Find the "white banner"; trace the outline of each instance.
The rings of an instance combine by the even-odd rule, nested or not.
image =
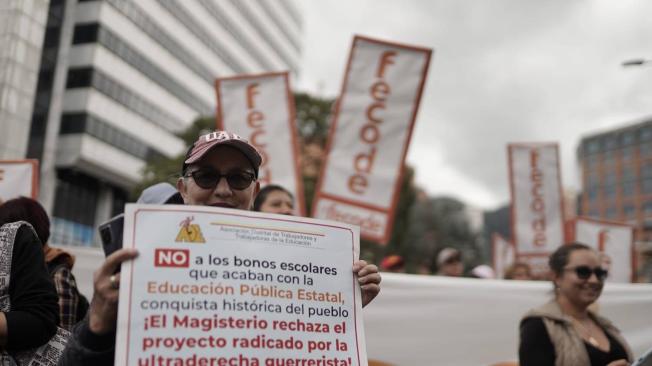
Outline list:
[[[518,361],[519,329],[520,319],[528,310],[539,306],[550,300],[552,289],[551,282],[488,280],[383,273],[382,291],[376,299],[363,310],[369,360],[369,365],[422,366],[438,365],[447,366],[487,366],[509,361]],[[652,285],[648,284],[623,284],[607,283],[598,302],[600,314],[607,317],[619,328],[637,357],[652,346]]]
[[[289,77],[287,72],[254,75],[244,75],[216,80],[218,128],[236,133],[246,139],[258,149],[264,159],[260,170],[259,177],[262,184],[278,184],[292,193],[295,199],[295,211],[297,215],[305,216],[304,196],[301,173],[299,168],[297,134],[295,123],[295,113],[294,100],[289,87]]]
[[[364,238],[384,244],[389,240],[402,177],[404,162],[429,65],[432,49],[413,47],[356,36],[353,43],[340,96],[333,119],[328,146],[328,157],[323,167],[315,198],[313,217],[338,220],[361,226],[361,234]]]
[[[558,148],[557,144],[509,144],[508,148],[512,213],[512,237],[516,250],[516,256],[521,260],[532,262],[537,262],[537,258],[545,258],[564,242],[563,196],[561,190],[561,180],[559,166]],[[540,275],[540,266],[534,265],[532,269]]]
[[[38,195],[38,160],[11,160],[9,161],[0,161],[0,201],[5,201],[22,196],[28,197],[36,199]]]
[[[614,282],[632,282],[634,275],[634,229],[631,225],[600,220],[584,218],[575,218],[574,236],[574,241],[589,245],[605,255],[604,259],[609,269],[609,276],[607,281]]]
[[[504,279],[505,271],[509,266],[513,264],[515,260],[514,245],[499,234],[495,233],[492,236],[492,251],[493,267],[497,279]]]
[[[124,247],[139,249],[139,256],[133,261],[122,265],[115,363],[121,365],[279,365],[304,365],[367,366],[364,330],[362,322],[360,289],[352,270],[352,263],[359,257],[359,233],[354,226],[317,220],[207,207],[138,205],[128,204],[125,213]]]

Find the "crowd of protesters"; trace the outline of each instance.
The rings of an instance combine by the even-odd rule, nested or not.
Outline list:
[[[0,365],[10,364],[16,354],[44,344],[57,332],[57,327],[72,330],[59,365],[112,365],[114,360],[120,280],[117,270],[121,263],[137,258],[138,252],[132,249],[120,249],[109,255],[95,272],[93,283],[94,290],[90,306],[78,291],[72,271],[75,257],[66,251],[49,246],[50,222],[44,209],[37,201],[23,197],[1,203],[0,212]],[[629,347],[614,325],[591,310],[590,306],[599,298],[608,272],[597,252],[585,245],[575,243],[561,246],[549,259],[555,296],[550,302],[526,314],[520,324],[520,365],[627,365],[633,359]],[[213,206],[289,215],[294,214],[294,196],[281,186],[272,185],[259,189],[258,172],[262,159],[256,148],[237,135],[222,130],[201,136],[188,150],[175,187],[167,183],[161,183],[144,190],[138,202],[146,204],[179,204]],[[352,270],[357,276],[362,293],[363,307],[372,301],[380,291],[381,275],[375,265],[359,260],[354,263]],[[454,248],[443,248],[436,257],[437,276],[461,277],[464,273],[462,253]],[[506,270],[505,279],[528,280],[533,278],[530,267],[524,263],[515,263]],[[405,261],[400,255],[389,255],[380,262],[381,268],[388,272],[405,272]],[[470,275],[477,278],[495,278],[491,267],[481,265],[472,269]]]

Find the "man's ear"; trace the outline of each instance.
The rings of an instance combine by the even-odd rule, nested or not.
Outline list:
[[[187,187],[185,183],[185,181],[183,177],[179,177],[176,183],[176,185],[177,191],[180,193],[183,199],[184,203],[188,202],[187,197]]]

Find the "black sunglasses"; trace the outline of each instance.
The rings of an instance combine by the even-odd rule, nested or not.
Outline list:
[[[608,277],[608,270],[601,267],[592,268],[588,266],[578,266],[565,269],[568,270],[574,271],[579,279],[586,280],[590,278],[592,274],[595,274],[597,279],[600,281],[602,281]]]
[[[230,172],[226,174],[222,174],[218,171],[214,169],[208,169],[202,168],[191,172],[187,172],[183,177],[192,177],[196,184],[203,189],[214,189],[222,178],[226,178],[229,187],[236,190],[243,190],[249,187],[255,179],[255,174],[243,171]]]

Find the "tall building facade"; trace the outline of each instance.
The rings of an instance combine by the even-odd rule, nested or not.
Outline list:
[[[49,0],[5,0],[0,2],[0,160],[25,156],[26,152],[35,93],[47,18]]]
[[[216,100],[213,86],[215,78],[239,74],[288,70],[297,74],[300,51],[301,15],[293,0],[259,0],[253,1],[221,0],[50,0],[37,83],[35,90],[28,138],[23,141],[25,157],[38,159],[41,163],[41,188],[39,200],[50,210],[53,221],[52,242],[60,244],[89,246],[95,241],[97,225],[123,210],[130,191],[141,178],[142,170],[150,159],[175,156],[184,151],[184,143],[175,134],[185,129],[199,116],[214,114]]]
[[[632,125],[585,137],[581,140],[577,153],[582,173],[582,193],[579,208],[582,216],[631,223],[637,227],[637,239],[649,241],[652,237],[652,120],[646,120]]]

